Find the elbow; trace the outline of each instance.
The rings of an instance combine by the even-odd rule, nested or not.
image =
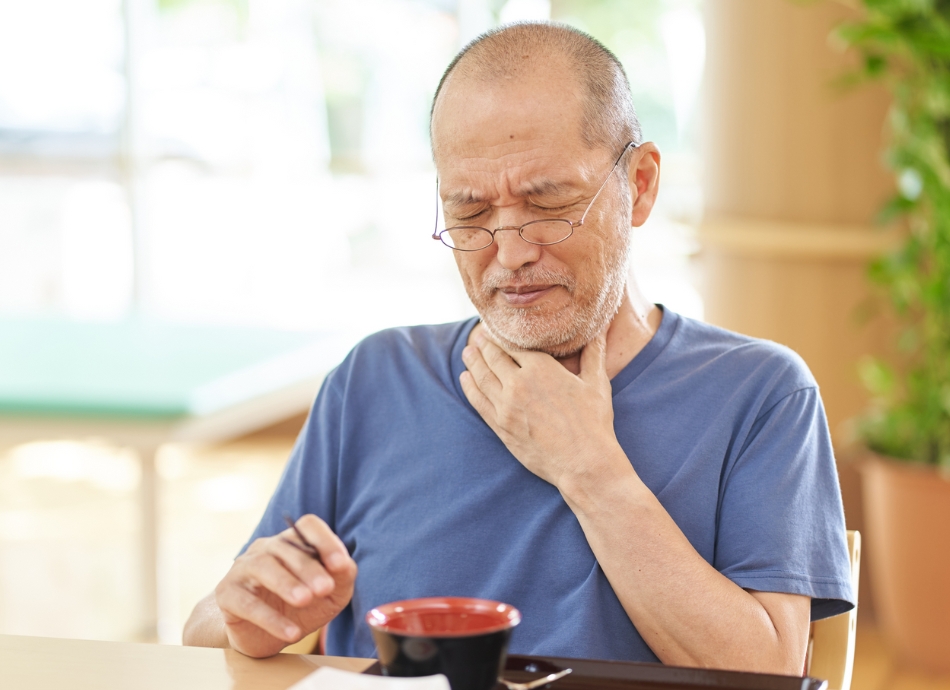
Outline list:
[[[213,645],[203,644],[203,640],[200,634],[201,625],[196,616],[196,610],[191,613],[183,628],[182,635],[182,644],[185,646],[211,646]]]
[[[183,628],[182,635],[182,645],[187,646],[223,648],[231,647],[225,630],[223,616],[219,610],[212,594],[199,602],[194,608]]]

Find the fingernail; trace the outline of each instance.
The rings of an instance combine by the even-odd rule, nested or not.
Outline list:
[[[462,356],[463,360],[469,360],[473,355],[474,350],[471,346],[467,346],[463,349]]]
[[[327,566],[331,569],[337,569],[341,568],[344,564],[345,558],[342,554],[338,553],[332,553],[327,557],[325,561]]]
[[[295,626],[290,626],[285,627],[284,632],[287,637],[296,637],[299,633],[299,629]]]
[[[307,596],[308,592],[307,588],[301,587],[295,587],[292,591],[292,597],[296,600],[303,600]]]
[[[314,591],[318,592],[332,589],[334,584],[333,580],[328,577],[321,576],[316,578],[312,582],[312,586]]]
[[[474,339],[477,345],[480,347],[484,344],[486,340],[485,336],[481,333],[477,333]]]

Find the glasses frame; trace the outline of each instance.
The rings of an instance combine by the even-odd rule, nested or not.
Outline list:
[[[467,252],[480,251],[489,247],[495,242],[495,234],[500,231],[507,230],[517,230],[521,239],[528,243],[540,246],[548,246],[560,243],[567,240],[573,235],[574,229],[583,225],[590,210],[628,150],[640,147],[640,142],[630,141],[623,147],[614,164],[578,221],[573,221],[563,218],[547,218],[530,221],[519,226],[502,226],[492,230],[479,226],[458,225],[438,231],[440,215],[439,178],[436,179],[436,212],[435,227],[431,238],[440,241],[446,246],[456,251],[463,251]],[[525,227],[538,223],[553,221],[563,222],[569,225],[571,231],[563,238],[553,242],[535,242],[526,238],[523,233]],[[461,229],[482,230],[488,233],[491,239],[485,246],[474,249],[465,249],[452,246],[443,239],[443,235],[448,232]]]

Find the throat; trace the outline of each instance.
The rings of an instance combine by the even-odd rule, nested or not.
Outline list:
[[[560,357],[555,357],[556,360],[564,366],[567,370],[576,375],[580,374],[581,360],[581,352],[577,352],[572,354]]]

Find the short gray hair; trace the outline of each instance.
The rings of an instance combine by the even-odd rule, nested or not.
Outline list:
[[[570,26],[553,22],[519,22],[492,29],[473,40],[458,53],[444,72],[433,99],[430,122],[440,94],[449,77],[460,64],[465,73],[482,81],[491,82],[513,74],[526,56],[560,55],[566,59],[587,91],[583,104],[582,137],[589,147],[618,148],[631,141],[641,144],[642,134],[635,110],[626,73],[617,57],[601,43],[589,35]]]

